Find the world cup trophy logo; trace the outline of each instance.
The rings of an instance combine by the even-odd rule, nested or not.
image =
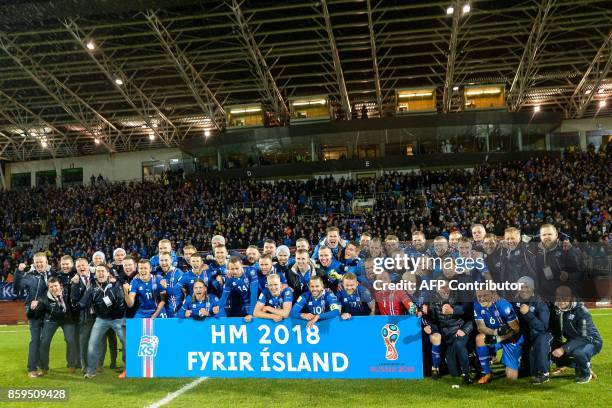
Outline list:
[[[385,343],[386,349],[386,360],[398,360],[398,353],[395,344],[399,337],[400,332],[399,327],[395,324],[387,324],[382,328],[382,332],[381,334]]]

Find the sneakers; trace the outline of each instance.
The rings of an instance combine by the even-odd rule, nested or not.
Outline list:
[[[576,379],[576,383],[579,384],[586,384],[590,382],[593,376],[592,375],[590,371],[587,375],[581,377],[577,377]]]
[[[40,377],[44,376],[48,374],[48,370],[42,370],[42,369],[38,371],[38,376]]]
[[[72,367],[69,367],[68,369],[68,373],[71,374],[75,374],[76,372],[76,368]]]
[[[39,377],[39,375],[37,371],[30,371],[28,374],[29,377],[31,378],[35,378]]]
[[[533,377],[532,382],[532,384],[536,385],[543,384],[549,381],[550,379],[548,374],[538,374],[537,376]]]
[[[469,374],[462,374],[462,382],[461,380],[462,385],[469,385],[473,383],[473,381],[471,378]]]
[[[559,367],[555,370],[552,373],[553,376],[557,376],[565,374],[569,367],[563,367]]]
[[[92,379],[96,377],[96,374],[85,373],[84,375],[84,379]]]
[[[440,376],[439,369],[433,368],[432,369],[431,376],[432,380],[439,380],[440,378]]]
[[[118,378],[121,379],[127,378],[126,377],[126,371],[124,370],[120,373],[122,374],[119,374]]]
[[[486,384],[490,382],[492,378],[492,374],[490,373],[486,374],[485,374],[478,380],[478,384]]]

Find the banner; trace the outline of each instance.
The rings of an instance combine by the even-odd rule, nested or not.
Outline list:
[[[266,378],[388,378],[423,379],[421,333],[420,319],[416,317],[398,316],[367,316],[342,320],[338,318],[318,322],[313,328],[306,328],[306,321],[286,319],[279,323],[264,319],[257,319],[245,324],[241,318],[209,318],[203,321],[188,319],[127,319],[127,377],[216,377],[239,378],[251,377]]]
[[[4,283],[0,285],[0,301],[12,301],[17,299],[17,294],[14,293],[13,287],[13,283],[11,282],[9,283]]]

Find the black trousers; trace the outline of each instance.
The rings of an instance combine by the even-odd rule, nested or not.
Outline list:
[[[78,363],[78,356],[75,343],[75,338],[74,334],[75,330],[75,324],[71,322],[58,323],[51,320],[46,320],[43,325],[40,349],[40,361],[41,369],[45,370],[49,370],[49,358],[51,342],[58,328],[61,326],[66,344],[67,366],[70,367],[76,367]]]
[[[28,322],[30,333],[30,340],[28,352],[28,356],[27,367],[29,372],[36,371],[40,366],[40,348],[42,333],[44,322],[43,318],[30,318]]]
[[[458,376],[462,374],[468,374],[470,370],[469,356],[468,351],[468,345],[469,337],[466,335],[461,337],[457,336],[452,337],[450,341],[446,341],[446,352],[445,359],[449,372],[453,376]]]

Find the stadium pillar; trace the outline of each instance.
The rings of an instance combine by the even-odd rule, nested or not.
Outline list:
[[[585,130],[581,130],[577,133],[579,133],[579,144],[580,150],[584,152],[585,151],[587,150],[587,141],[586,132]]]
[[[56,159],[53,160],[53,161],[56,174],[56,187],[58,188],[62,188],[62,178],[61,167]]]
[[[222,157],[220,148],[217,148],[217,165],[218,171],[221,171],[222,169]]]
[[[522,136],[522,129],[519,127],[518,126],[517,133],[517,143],[518,151],[523,151]]]
[[[545,138],[545,142],[546,150],[549,151],[551,150],[551,136],[550,132],[547,132]]]
[[[311,143],[311,162],[318,161],[317,158],[316,154],[315,149],[314,139],[312,137],[310,141]]]
[[[1,163],[0,164],[0,175],[1,183],[2,190],[6,190],[6,182],[3,167]]]

